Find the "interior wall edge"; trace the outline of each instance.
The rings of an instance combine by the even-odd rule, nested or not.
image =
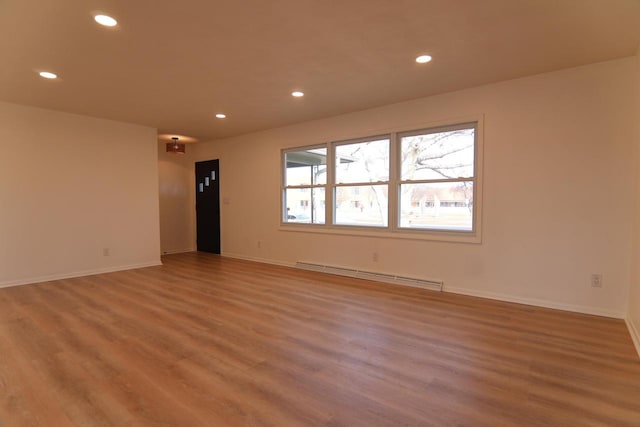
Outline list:
[[[79,271],[74,272],[41,276],[4,281],[0,282],[0,288],[3,288],[17,286],[40,283],[71,278],[89,276],[94,275],[142,268],[162,265],[162,263],[159,259],[140,263],[114,266],[103,268]]]
[[[640,357],[640,337],[639,328],[634,324],[632,319],[628,316],[625,320],[626,323],[633,342],[639,357]]]

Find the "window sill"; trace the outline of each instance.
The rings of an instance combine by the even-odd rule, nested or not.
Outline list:
[[[320,225],[316,226],[307,224],[280,224],[278,230],[285,232],[293,232],[332,235],[340,235],[358,237],[370,237],[392,239],[417,240],[426,241],[435,241],[455,243],[461,243],[480,244],[482,241],[480,233],[477,231],[474,233],[469,232],[441,231],[417,231],[401,229],[397,230],[392,230],[376,228],[372,229],[362,229],[361,227],[335,226]]]

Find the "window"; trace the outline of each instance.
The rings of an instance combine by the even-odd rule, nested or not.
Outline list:
[[[327,177],[327,147],[322,148],[310,148],[297,151],[285,152],[284,159],[285,164],[284,185],[283,222],[295,222],[300,223],[323,224],[325,220],[325,200]]]
[[[396,237],[479,242],[482,148],[482,120],[452,125],[433,127],[420,130],[396,132],[384,135],[287,150],[283,151],[283,198],[282,223],[312,223],[316,231],[362,234],[367,233],[393,233]]]
[[[399,228],[444,230],[453,231],[473,231],[473,218],[475,147],[476,123],[436,129],[403,133],[398,135],[400,149],[401,173],[398,193],[400,210],[399,221]]]
[[[333,224],[363,226],[384,227],[388,226],[388,195],[390,139],[386,137],[379,137],[366,140],[336,143],[334,151],[335,182],[332,186],[333,199],[334,203]]]

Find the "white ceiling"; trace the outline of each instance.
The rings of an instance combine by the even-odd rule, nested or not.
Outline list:
[[[206,141],[538,73],[633,55],[640,42],[640,0],[249,0],[239,1],[191,0],[0,0],[0,100],[156,127],[160,134],[180,134]],[[111,29],[98,26],[91,17],[97,12],[104,12],[119,20],[119,26]],[[55,81],[43,80],[35,71],[50,70],[62,77]],[[430,64],[416,64],[414,58],[424,52],[435,58]],[[303,99],[293,99],[289,93],[297,88],[307,93]],[[216,112],[226,112],[228,119],[215,119]]]

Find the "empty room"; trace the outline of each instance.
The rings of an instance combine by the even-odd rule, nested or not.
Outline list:
[[[470,0],[222,1],[0,0],[0,426],[640,426],[640,0]]]

